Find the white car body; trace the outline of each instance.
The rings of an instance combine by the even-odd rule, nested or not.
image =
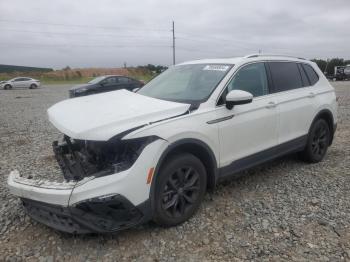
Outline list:
[[[308,133],[315,118],[321,114],[329,118],[333,135],[337,122],[337,104],[334,90],[315,63],[303,59],[281,56],[252,55],[240,58],[212,59],[187,62],[176,66],[197,64],[210,65],[222,64],[231,66],[210,97],[196,108],[192,108],[190,104],[166,101],[123,90],[63,101],[48,109],[48,118],[54,126],[71,139],[101,141],[107,141],[120,134],[120,139],[124,141],[147,137],[157,137],[154,141],[146,145],[144,149],[130,168],[117,173],[104,176],[89,176],[77,182],[58,183],[22,178],[18,171],[13,171],[8,177],[8,185],[12,193],[22,198],[46,203],[64,208],[71,207],[92,199],[103,199],[110,196],[119,195],[126,199],[134,206],[145,212],[144,222],[152,216],[144,210],[152,209],[152,192],[159,167],[167,153],[179,146],[189,145],[193,150],[204,150],[207,157],[206,167],[211,169],[208,173],[208,183],[212,188],[220,179],[283,154],[299,151],[305,146]],[[223,104],[217,104],[224,89],[239,70],[250,64],[285,62],[310,65],[318,76],[318,80],[314,85],[286,91],[271,93],[257,97],[250,103],[235,106],[230,110]],[[80,232],[75,228],[68,229],[56,225],[52,222],[42,221],[44,223],[69,232]],[[246,92],[237,94],[244,100]],[[102,229],[89,227],[93,231],[103,231]]]
[[[40,87],[41,84],[40,81],[32,78],[24,77],[18,77],[5,81],[1,81],[0,84],[0,88],[10,89],[13,88],[35,88]]]

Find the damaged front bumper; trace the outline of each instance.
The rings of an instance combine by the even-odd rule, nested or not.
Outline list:
[[[67,182],[52,182],[22,177],[18,171],[11,172],[8,178],[8,186],[11,193],[21,198],[25,209],[32,218],[42,223],[61,231],[72,233],[105,232],[112,232],[127,228],[148,221],[151,217],[151,211],[149,199],[150,185],[147,181],[147,177],[149,169],[156,166],[161,152],[167,147],[168,143],[161,139],[151,143],[144,148],[143,152],[129,169],[116,173],[99,177],[89,176],[77,181],[72,180]]]
[[[101,233],[111,232],[125,229],[148,220],[149,218],[149,202],[147,201],[141,204],[136,207],[124,197],[116,194],[116,195],[99,198],[90,199],[74,205],[66,207],[22,198],[22,203],[28,215],[39,222],[60,231],[76,234],[81,234],[94,232]]]
[[[16,170],[11,172],[8,178],[8,186],[12,194],[20,197],[21,198],[26,198],[29,194],[31,199],[38,201],[46,200],[45,202],[56,205],[68,206],[69,202],[69,199],[73,189],[77,184],[77,182],[63,182],[61,183],[57,182],[53,182],[45,180],[37,180],[30,178],[26,178],[20,175],[20,173]],[[87,178],[78,182],[81,184],[84,183],[92,178]]]

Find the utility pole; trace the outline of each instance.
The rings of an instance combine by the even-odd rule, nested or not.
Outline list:
[[[175,65],[175,30],[174,21],[172,21],[172,29],[173,45],[172,44],[173,51],[173,65]]]

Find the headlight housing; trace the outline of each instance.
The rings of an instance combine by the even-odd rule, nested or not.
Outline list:
[[[75,93],[79,93],[87,91],[87,88],[81,88],[79,89],[75,89],[74,91]]]
[[[126,140],[122,140],[118,137],[105,141],[74,140],[65,135],[62,142],[54,141],[53,148],[56,158],[66,180],[75,180],[79,181],[85,177],[92,176],[98,177],[117,173],[129,169],[135,162],[146,146],[159,138],[155,136],[144,137]]]

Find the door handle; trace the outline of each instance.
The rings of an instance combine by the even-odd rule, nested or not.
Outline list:
[[[310,98],[314,98],[315,97],[315,93],[311,92],[310,92],[308,96]]]
[[[266,108],[271,109],[276,107],[278,105],[274,102],[273,101],[269,102],[266,106]]]

